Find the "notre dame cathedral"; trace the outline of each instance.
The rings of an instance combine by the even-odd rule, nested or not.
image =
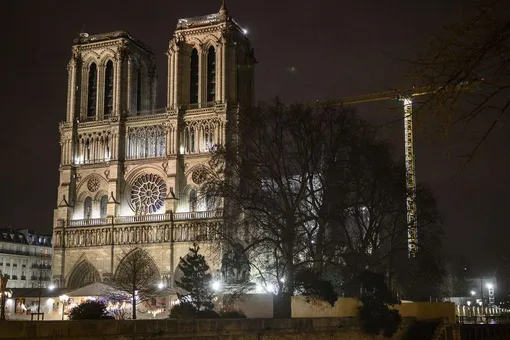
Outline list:
[[[200,170],[208,160],[212,149],[224,143],[230,126],[235,121],[240,109],[253,104],[255,58],[246,32],[229,14],[224,4],[218,13],[197,17],[179,19],[175,32],[168,46],[167,106],[163,109],[156,109],[157,70],[151,49],[125,31],[91,35],[82,32],[74,42],[68,69],[67,115],[60,125],[61,159],[57,206],[54,215],[53,282],[61,287],[76,288],[95,282],[107,282],[115,278],[116,269],[127,249],[137,246],[148,252],[154,260],[162,281],[172,287],[180,257],[184,257],[193,241],[201,240],[201,247],[206,255],[213,241],[207,231],[222,223],[221,203],[201,192]],[[214,275],[219,274],[219,261],[211,257],[209,261]]]

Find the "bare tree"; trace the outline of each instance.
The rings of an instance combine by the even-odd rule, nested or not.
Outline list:
[[[468,154],[466,165],[470,161],[481,145],[509,110],[510,102],[510,8],[505,0],[480,0],[475,2],[476,6],[469,8],[461,22],[445,27],[433,38],[421,56],[414,64],[412,75],[418,85],[428,87],[432,94],[424,98],[423,107],[417,111],[417,118],[424,123],[440,124],[441,129],[450,130],[453,124],[463,123],[464,132],[469,134],[469,122],[480,130],[479,125],[485,124],[485,129],[476,136],[470,136],[475,142],[474,149]]]
[[[5,312],[7,292],[7,285],[9,278],[8,274],[3,274],[0,270],[0,301],[1,307],[0,316],[0,320],[5,320]]]
[[[139,304],[153,302],[158,297],[162,296],[163,291],[157,287],[160,282],[160,275],[153,259],[146,251],[138,247],[134,247],[123,253],[118,257],[119,264],[116,270],[113,283],[114,287],[121,291],[126,292],[132,305],[132,319],[136,319],[136,309]]]
[[[230,144],[213,152],[209,168],[206,172],[204,187],[207,193],[216,195],[223,200],[227,216],[226,227],[218,231],[221,238],[233,247],[242,246],[258,282],[268,290],[288,296],[300,288],[296,278],[301,270],[312,271],[318,278],[333,270],[345,278],[348,271],[357,272],[368,265],[371,269],[384,271],[391,254],[397,250],[407,250],[407,231],[405,201],[405,179],[403,171],[394,164],[387,144],[378,140],[371,126],[357,117],[351,109],[343,107],[293,105],[286,106],[277,101],[272,105],[261,105],[238,116],[238,131],[232,134]]]

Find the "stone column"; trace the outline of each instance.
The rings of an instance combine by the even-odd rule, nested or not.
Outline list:
[[[174,99],[173,84],[173,67],[175,59],[174,57],[174,53],[172,49],[172,43],[170,43],[170,45],[169,49],[166,54],[168,59],[168,70],[167,97],[167,108],[169,109],[173,108]]]
[[[224,40],[222,37],[222,43],[218,44],[216,66],[217,67],[216,72],[216,78],[217,76],[216,83],[217,88],[216,91],[216,100],[220,102],[224,102],[224,63],[225,57]]]
[[[133,88],[132,69],[133,65],[132,58],[130,55],[127,58],[127,94],[126,92],[127,98],[127,109],[128,115],[131,115],[136,109],[136,107],[133,108],[132,102]]]
[[[73,122],[74,112],[74,107],[76,83],[76,63],[74,58],[72,58],[67,67],[68,71],[68,85],[67,108],[67,117],[66,122]]]
[[[98,64],[97,67],[97,73],[98,77],[97,84],[97,108],[96,115],[99,121],[104,119],[104,103],[105,75],[105,71],[106,67],[102,64]]]
[[[174,53],[173,74],[173,79],[171,80],[173,83],[173,106],[176,110],[178,108],[176,107],[179,103],[180,99],[178,89],[179,91],[179,82],[178,82],[180,75],[181,72],[180,67],[180,52],[179,54],[180,48],[176,44]]]
[[[114,113],[119,117],[122,113],[121,111],[122,109],[121,97],[122,93],[122,65],[123,65],[122,61],[126,52],[125,51],[125,46],[120,46],[118,53],[115,58],[114,77],[114,94],[115,92],[113,104],[114,106]]]
[[[205,46],[201,46],[201,50],[199,54],[199,99],[200,107],[204,107],[207,102],[207,58],[208,50],[206,49],[204,50]]]

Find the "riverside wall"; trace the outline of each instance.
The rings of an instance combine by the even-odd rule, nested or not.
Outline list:
[[[28,321],[6,321],[0,322],[0,339],[26,340],[30,339],[89,340],[143,340],[147,339],[170,340],[288,340],[327,340],[361,340],[388,339],[381,336],[373,337],[365,334],[360,330],[358,321],[353,318],[327,318],[295,319],[220,319],[184,321],[176,320],[100,320],[32,322]],[[405,320],[401,328],[392,339],[401,340],[405,333],[410,320]]]

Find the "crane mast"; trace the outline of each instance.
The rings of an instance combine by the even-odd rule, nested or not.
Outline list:
[[[413,97],[425,95],[436,92],[429,87],[410,90],[396,91],[388,91],[342,98],[333,101],[333,105],[352,105],[380,101],[397,100],[403,104],[403,112],[405,151],[406,189],[407,230],[408,252],[409,258],[415,258],[417,253],[418,249],[417,207],[416,209],[416,184],[415,161],[413,126]]]

